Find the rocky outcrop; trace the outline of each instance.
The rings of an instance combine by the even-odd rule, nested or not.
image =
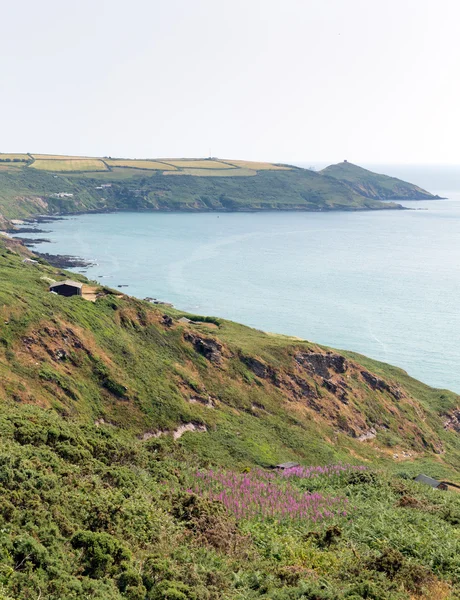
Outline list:
[[[391,394],[396,400],[400,400],[403,396],[402,391],[398,388],[389,384],[384,380],[379,378],[368,371],[362,370],[361,375],[366,383],[374,390],[383,392],[387,392]]]
[[[313,375],[317,375],[325,379],[330,379],[330,370],[338,374],[342,374],[346,372],[349,366],[347,360],[342,356],[336,353],[330,352],[326,353],[310,352],[304,352],[295,354],[295,359],[298,364],[303,367]]]
[[[200,404],[205,407],[214,409],[216,405],[216,399],[209,395],[205,397],[199,395],[189,396],[188,402],[192,404]]]
[[[357,440],[361,442],[367,441],[375,438],[377,433],[375,429],[376,428],[371,428],[371,429],[358,436]]]
[[[263,379],[273,379],[275,374],[273,368],[265,364],[265,363],[254,357],[248,356],[241,356],[242,361],[255,375]]]
[[[207,431],[207,427],[202,424],[198,424],[192,422],[181,425],[174,430],[166,430],[148,431],[143,434],[139,437],[143,441],[147,441],[153,438],[159,438],[166,435],[171,435],[175,441],[179,439],[187,432],[194,432],[203,433]]]
[[[173,325],[173,319],[168,315],[164,314],[162,317],[162,324],[169,328],[170,327]]]
[[[347,391],[349,387],[342,378],[334,382],[330,379],[324,378],[322,384],[326,389],[337,397],[344,404],[349,404],[349,401]]]
[[[444,429],[454,431],[460,434],[460,409],[458,408],[444,415]]]
[[[204,338],[192,332],[186,332],[184,335],[184,339],[192,344],[195,350],[209,361],[217,364],[221,362],[222,358],[222,345],[216,340],[212,338]]]

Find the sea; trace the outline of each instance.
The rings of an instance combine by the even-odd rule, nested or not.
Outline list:
[[[411,375],[435,387],[448,388],[460,394],[460,167],[425,165],[364,165],[373,170],[407,180],[447,199],[430,201],[402,202],[412,210],[314,213],[284,212],[243,213],[187,213],[129,212],[72,216],[41,226],[51,231],[38,235],[52,241],[35,246],[37,251],[78,256],[93,261],[89,268],[75,270],[100,283],[140,298],[149,297],[172,303],[179,309],[197,314],[221,316],[266,331],[296,336],[340,349],[352,350],[401,367]],[[307,163],[299,166],[319,168],[321,164]]]

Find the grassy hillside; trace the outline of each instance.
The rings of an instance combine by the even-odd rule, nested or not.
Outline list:
[[[438,197],[415,185],[387,175],[378,174],[348,162],[344,162],[326,167],[320,173],[324,175],[338,180],[345,184],[354,192],[363,196],[377,200],[422,200],[437,199]]]
[[[398,205],[387,205],[356,192],[337,179],[326,177],[312,171],[291,166],[257,162],[210,159],[167,159],[141,160],[35,155],[5,155],[0,155],[0,214],[7,218],[19,218],[39,214],[65,214],[77,212],[115,210],[179,210],[183,211],[214,210],[242,211],[247,210],[300,210],[311,211],[379,209],[398,208]]]
[[[327,349],[310,342],[268,334],[220,319],[188,315],[190,322],[180,320],[184,313],[99,288],[96,302],[49,294],[49,281],[67,278],[69,274],[38,262],[23,262],[19,243],[0,239],[0,520],[0,597],[9,598],[179,600],[223,599],[454,598],[460,591],[460,497],[455,491],[441,492],[410,481],[419,472],[459,483],[460,453],[458,395],[423,385],[398,369],[354,354]],[[289,459],[310,467],[281,474],[266,468]]]

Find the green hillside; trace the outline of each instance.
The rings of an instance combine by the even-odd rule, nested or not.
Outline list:
[[[6,218],[19,218],[39,214],[65,214],[89,211],[133,210],[228,211],[291,210],[315,211],[401,208],[395,204],[384,204],[355,192],[342,182],[305,169],[284,165],[244,161],[226,161],[215,159],[183,159],[139,160],[48,156],[44,155],[4,155],[0,156],[0,215]]]
[[[393,177],[373,172],[348,162],[344,162],[329,166],[319,172],[328,177],[332,177],[348,186],[350,190],[357,194],[376,200],[427,200],[440,198],[415,185]]]
[[[26,258],[26,250],[16,242],[0,238],[0,520],[0,598],[174,600],[229,599],[456,598],[460,592],[460,497],[456,491],[441,492],[410,480],[419,472],[455,483],[460,481],[459,396],[444,390],[435,390],[409,377],[403,370],[350,353],[333,350],[293,338],[272,335],[217,318],[187,315],[97,286],[95,303],[80,297],[65,298],[48,292],[50,281],[67,279],[70,274]],[[296,461],[306,468],[281,474],[268,468],[283,461]]]

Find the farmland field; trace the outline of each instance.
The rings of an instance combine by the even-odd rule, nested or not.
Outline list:
[[[280,166],[269,163],[237,160],[236,161],[232,160],[226,160],[227,163],[235,166],[240,167],[256,170],[292,170],[292,168],[287,166]]]
[[[78,172],[87,171],[103,171],[107,170],[107,167],[103,161],[98,159],[65,159],[61,160],[53,159],[39,159],[34,161],[29,167],[39,170],[59,172],[70,172],[74,171]]]
[[[157,161],[151,160],[133,160],[111,159],[106,159],[104,162],[111,167],[118,167],[133,168],[153,170],[175,170],[176,167],[166,163],[162,163]]]
[[[213,169],[183,168],[185,169],[180,170],[165,172],[164,175],[189,175],[197,177],[236,177],[257,175],[257,171],[244,168],[220,169]]]
[[[181,168],[190,168],[213,169],[230,169],[235,168],[231,165],[227,164],[217,161],[209,160],[169,160],[165,159],[163,162],[170,165]]]
[[[41,154],[31,154],[32,157],[37,160],[39,159],[48,160],[86,160],[94,158],[92,157],[85,156],[63,155]]]

